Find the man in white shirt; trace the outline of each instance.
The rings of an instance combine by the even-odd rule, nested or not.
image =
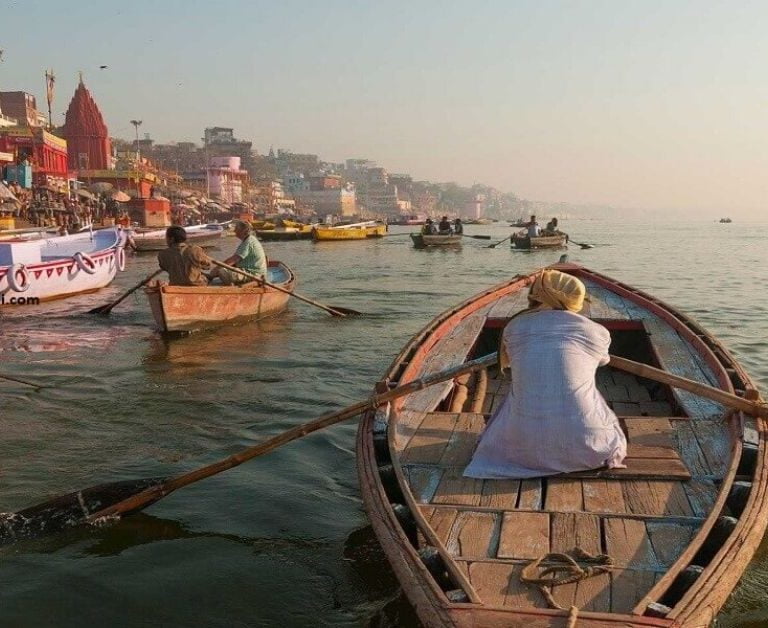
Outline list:
[[[539,237],[541,234],[541,229],[536,220],[536,216],[532,215],[528,224],[527,229],[527,233],[528,237]]]

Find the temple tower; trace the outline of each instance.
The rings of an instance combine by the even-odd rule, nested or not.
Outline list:
[[[111,168],[111,144],[106,124],[98,107],[83,81],[81,75],[79,84],[76,89],[65,116],[65,123],[63,129],[68,146],[68,166],[70,170],[105,170]]]

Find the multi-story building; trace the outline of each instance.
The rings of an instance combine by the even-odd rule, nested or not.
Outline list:
[[[318,155],[312,154],[307,154],[293,153],[287,150],[278,149],[276,157],[273,151],[270,152],[279,176],[284,177],[290,173],[303,174],[308,175],[320,171],[320,163]]]
[[[248,174],[246,170],[241,169],[241,161],[239,157],[233,156],[226,157],[212,157],[207,171],[208,187],[212,196],[228,203],[243,202],[244,192],[247,188]]]
[[[350,187],[333,188],[317,190],[308,190],[295,193],[296,202],[320,215],[329,214],[345,216],[353,216],[357,213],[356,194],[354,188]]]
[[[34,95],[21,91],[9,91],[7,92],[0,92],[0,109],[6,117],[15,119],[17,124],[22,126],[37,127],[43,127],[47,126],[47,120],[45,115],[36,108],[36,99]]]
[[[32,166],[32,172],[33,180],[36,185],[46,185],[58,190],[66,191],[68,175],[67,156],[67,141],[48,132],[40,126],[26,126],[0,128],[0,152],[11,154],[13,161],[19,164],[26,162]]]
[[[255,170],[255,165],[253,151],[251,142],[236,139],[232,128],[222,127],[209,127],[204,130],[204,152],[207,157],[204,162],[208,161],[211,157],[223,157],[236,156],[240,158],[241,162],[241,167],[250,173]]]

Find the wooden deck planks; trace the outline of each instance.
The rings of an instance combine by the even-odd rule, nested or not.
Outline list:
[[[658,567],[658,562],[654,553],[652,544],[647,532],[645,522],[641,520],[620,518],[606,518],[603,522],[604,528],[606,551],[613,559],[616,567],[627,567],[651,569]]]
[[[504,512],[502,520],[499,545],[497,556],[501,558],[528,559],[535,559],[550,551],[550,519],[549,514],[541,512]]]
[[[482,492],[480,500],[480,505],[485,507],[496,508],[503,510],[513,510],[517,507],[518,499],[520,492],[520,480],[483,480]]]
[[[495,513],[471,511],[464,511],[459,513],[454,522],[446,544],[446,547],[451,555],[465,559],[479,559],[495,557],[499,543],[500,516]]]
[[[651,515],[690,516],[694,514],[681,483],[676,481],[644,480],[628,480],[622,483],[622,491],[624,495],[624,499],[629,511],[634,514]]]
[[[678,559],[690,542],[695,531],[694,527],[677,523],[655,522],[647,522],[646,527],[649,539],[658,563],[662,567],[668,568]]]
[[[448,444],[458,418],[458,414],[448,413],[427,413],[400,456],[401,461],[405,463],[430,464],[436,464],[441,460]]]
[[[655,573],[651,571],[642,571],[614,569],[611,573],[611,612],[618,613],[629,613],[651,588],[655,582]]]
[[[487,318],[509,318],[522,309],[528,306],[527,296],[528,290],[520,290],[512,294],[504,296],[495,302],[488,312]]]
[[[431,502],[443,475],[444,471],[441,467],[429,466],[407,465],[403,467],[412,495],[417,502],[422,503],[427,503]]]
[[[591,554],[602,554],[600,526],[600,519],[597,515],[582,513],[562,513],[556,512],[551,514],[551,552],[569,553],[578,547]]]
[[[462,413],[455,419],[453,431],[441,458],[439,462],[441,466],[464,466],[468,465],[477,443],[479,436],[485,425],[483,414]]]
[[[552,511],[580,511],[584,510],[584,503],[581,480],[566,478],[553,477],[546,480],[546,494],[545,509]]]
[[[621,486],[621,481],[613,480],[594,479],[596,480],[583,480],[582,484],[584,503],[584,510],[589,511],[605,513],[628,513]]]
[[[450,468],[445,471],[442,477],[432,500],[433,503],[438,503],[458,505],[468,505],[475,506],[480,505],[482,485],[482,480],[462,477],[463,468]]]

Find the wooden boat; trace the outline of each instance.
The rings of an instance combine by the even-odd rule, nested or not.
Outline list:
[[[387,232],[387,224],[376,221],[367,221],[363,222],[337,226],[319,225],[315,226],[313,232],[314,241],[349,240],[362,240],[368,238],[384,237]]]
[[[441,246],[461,246],[462,242],[462,235],[433,235],[415,234],[411,233],[410,236],[413,242],[415,248],[423,248]]]
[[[93,291],[108,285],[114,278],[117,272],[125,269],[124,232],[115,228],[62,236],[55,236],[44,239],[5,241],[0,244],[0,305],[45,301]]]
[[[726,408],[701,397],[603,366],[597,373],[598,386],[624,426],[629,442],[627,469],[602,470],[523,480],[474,480],[462,476],[487,417],[508,393],[509,383],[494,371],[481,371],[465,390],[453,382],[420,390],[363,417],[357,440],[358,468],[362,495],[372,526],[405,592],[425,627],[566,627],[570,606],[578,607],[578,626],[586,628],[697,627],[710,625],[758,547],[768,521],[765,422],[739,413],[725,419]],[[590,299],[583,314],[603,324],[612,334],[611,352],[732,392],[748,394],[753,385],[743,369],[722,345],[694,321],[647,294],[578,265],[562,264],[554,266],[585,281]],[[502,328],[526,303],[527,290],[536,273],[493,287],[437,317],[408,343],[376,387],[381,392],[496,350]],[[519,580],[523,567],[548,552],[573,552],[575,548],[612,557],[611,571],[552,589],[552,596],[561,609],[551,608],[539,589]]]
[[[145,289],[153,315],[159,329],[164,332],[194,331],[247,320],[256,320],[275,315],[284,310],[291,295],[268,287],[261,287],[255,282],[237,286],[225,286],[213,284],[205,287],[165,285],[160,281],[148,285]],[[296,279],[294,273],[282,262],[270,261],[268,269],[268,281],[291,293],[295,287]]]
[[[277,227],[273,229],[262,230],[258,229],[255,232],[259,239],[265,241],[278,241],[311,239],[313,236],[313,229],[312,225],[302,225],[300,228],[296,227]]]
[[[209,247],[216,246],[224,233],[224,226],[217,224],[206,224],[184,227],[187,234],[187,242],[191,244],[195,244],[202,247]],[[161,229],[157,229],[137,231],[132,234],[132,240],[135,246],[138,251],[154,251],[163,250],[168,247],[165,238],[166,228]]]
[[[544,235],[536,237],[530,237],[525,234],[514,234],[511,239],[511,247],[518,249],[526,249],[530,250],[534,249],[551,248],[562,248],[566,246],[567,242],[567,235],[563,233],[559,233],[554,235]]]
[[[732,219],[729,217],[724,217],[726,218],[722,218],[718,221],[721,223],[732,223]]]

